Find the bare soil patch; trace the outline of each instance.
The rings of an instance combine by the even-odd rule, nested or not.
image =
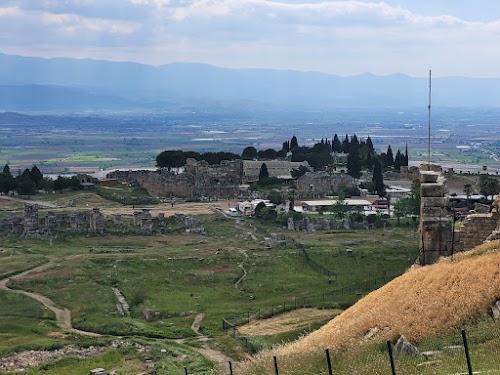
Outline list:
[[[332,318],[340,314],[343,310],[334,309],[322,310],[309,308],[292,311],[272,318],[255,321],[237,328],[241,334],[250,336],[265,335],[273,335],[307,328],[310,325],[314,323],[324,321]]]

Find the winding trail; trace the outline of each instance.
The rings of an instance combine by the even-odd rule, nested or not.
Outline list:
[[[201,354],[207,358],[215,364],[218,370],[218,374],[222,374],[229,373],[229,367],[228,363],[234,361],[219,350],[213,349],[208,346],[207,342],[211,340],[210,338],[200,333],[200,325],[205,315],[202,313],[198,313],[195,317],[193,322],[190,328],[197,334],[197,340],[205,343],[202,348],[195,347],[191,347],[192,350],[196,351]],[[175,342],[182,344],[185,343],[186,339],[179,339]]]
[[[248,274],[245,268],[244,267],[244,262],[249,259],[248,255],[245,250],[240,248],[239,251],[244,255],[245,259],[243,262],[239,263],[237,267],[241,269],[243,271],[243,275],[236,281],[234,285],[236,289],[238,289],[240,285],[244,280],[247,276]]]
[[[99,337],[102,335],[92,332],[84,331],[73,328],[71,322],[71,313],[69,309],[63,308],[58,306],[49,298],[39,294],[21,290],[10,289],[8,286],[9,281],[17,280],[29,274],[41,272],[53,266],[54,262],[49,262],[42,265],[28,270],[7,278],[0,280],[0,290],[3,290],[19,294],[22,294],[35,300],[43,304],[45,307],[54,312],[58,326],[62,329],[68,332],[93,337]]]

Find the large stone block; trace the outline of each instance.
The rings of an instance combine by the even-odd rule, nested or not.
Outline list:
[[[446,207],[448,203],[448,198],[444,197],[422,197],[421,202],[422,207]]]
[[[436,183],[440,174],[441,173],[430,171],[424,171],[426,172],[422,172],[420,180],[423,183]]]
[[[421,185],[421,196],[424,197],[443,197],[445,194],[445,187],[443,184],[439,183],[427,183]]]

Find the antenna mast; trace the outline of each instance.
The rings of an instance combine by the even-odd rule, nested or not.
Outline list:
[[[428,170],[430,170],[431,156],[431,78],[432,74],[430,69],[429,72],[429,91],[428,112]]]

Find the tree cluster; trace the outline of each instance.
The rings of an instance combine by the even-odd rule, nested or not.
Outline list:
[[[479,192],[484,195],[486,199],[491,195],[493,199],[493,196],[500,193],[500,185],[499,181],[495,178],[491,177],[487,175],[481,175],[479,179],[478,186],[479,184]]]
[[[186,164],[186,159],[191,158],[200,161],[205,161],[212,165],[220,164],[221,161],[226,160],[230,160],[241,159],[240,155],[228,152],[210,152],[200,153],[193,151],[169,150],[165,150],[156,156],[156,163],[158,167],[172,169],[182,167]]]
[[[16,177],[13,176],[9,166],[5,165],[2,172],[0,175],[0,193],[5,194],[14,191],[21,195],[33,195],[42,190],[47,191],[57,190],[61,191],[67,188],[77,188],[79,184],[78,178],[74,177],[69,178],[60,176],[54,181],[48,177],[44,177],[39,168],[35,165],[30,169],[26,168],[22,173],[19,171]]]

